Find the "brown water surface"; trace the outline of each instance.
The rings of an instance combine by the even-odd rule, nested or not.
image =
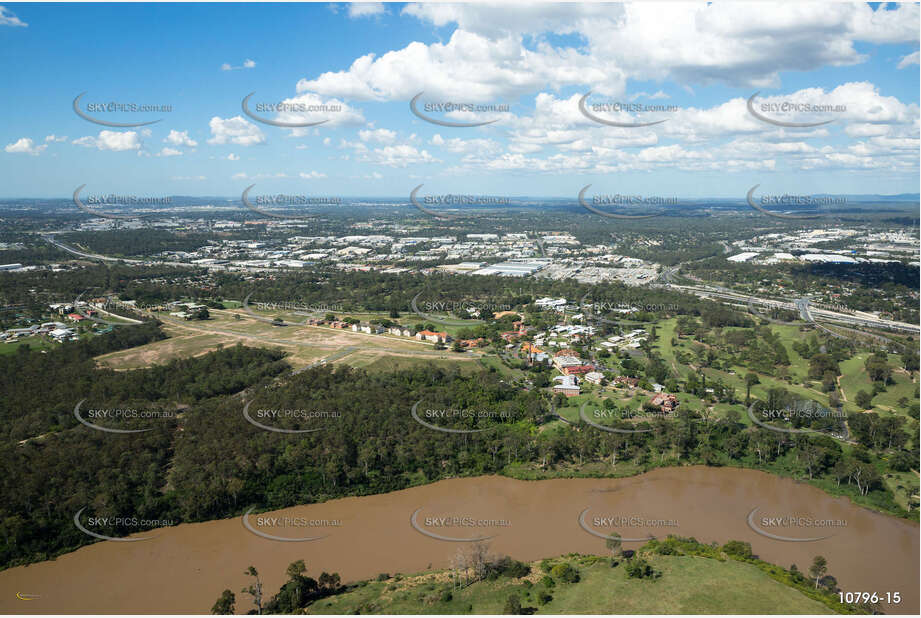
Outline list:
[[[258,531],[285,538],[324,537],[315,541],[287,542],[266,539],[246,529],[239,518],[176,526],[138,534],[152,539],[138,542],[100,542],[56,559],[0,572],[0,613],[207,613],[225,587],[236,593],[238,613],[250,609],[248,596],[239,592],[250,580],[242,572],[252,564],[262,575],[268,597],[279,589],[288,563],[304,558],[310,576],[317,577],[321,571],[338,572],[344,582],[373,577],[380,573],[409,573],[430,568],[447,568],[453,555],[468,543],[435,538],[471,539],[488,536],[491,551],[527,561],[573,552],[605,554],[605,541],[589,531],[604,535],[616,531],[627,540],[672,534],[692,536],[703,542],[748,541],[762,559],[788,567],[794,563],[805,573],[815,555],[823,555],[841,590],[856,592],[900,592],[902,604],[882,608],[889,613],[919,613],[919,525],[872,512],[807,485],[755,471],[727,468],[688,467],[660,469],[638,477],[619,479],[565,479],[525,482],[496,476],[449,480],[388,494],[336,500],[250,516],[249,523]],[[769,538],[754,531],[747,521],[751,521],[767,534],[790,539],[829,538],[805,542]],[[289,518],[277,526],[258,518]],[[803,518],[795,522],[775,520],[787,516]],[[637,548],[642,541],[631,541],[624,547]]]

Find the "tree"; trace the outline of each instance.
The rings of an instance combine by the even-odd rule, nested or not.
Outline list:
[[[306,571],[306,566],[303,560],[298,560],[290,564],[286,570],[288,580],[279,591],[266,605],[266,611],[270,614],[290,614],[297,613],[312,600],[322,593],[332,592],[333,586],[338,587],[338,574],[334,577],[324,572],[320,579],[330,587],[320,592],[317,581],[305,575]]]
[[[887,357],[885,353],[875,353],[866,359],[865,364],[865,368],[869,377],[875,382],[887,383],[891,377],[891,369],[886,361]]]
[[[821,556],[816,556],[813,561],[812,565],[809,570],[810,577],[812,577],[815,581],[815,589],[819,587],[820,580],[824,577],[827,572],[827,562],[825,558]]]
[[[750,393],[752,385],[760,384],[760,380],[757,374],[750,372],[745,376],[746,392],[746,406],[750,405],[751,402],[750,397]]]
[[[509,595],[504,608],[503,613],[507,615],[518,615],[522,614],[522,607],[518,595]]]
[[[917,350],[908,346],[902,355],[902,360],[904,368],[909,372],[911,378],[914,379],[913,373],[919,369],[919,354]]]
[[[824,450],[818,446],[810,442],[806,442],[800,449],[799,453],[799,457],[805,466],[809,475],[809,478],[812,479],[815,471],[824,459],[826,454]]]
[[[211,609],[211,614],[218,615],[231,615],[235,613],[235,594],[226,588]]]
[[[334,592],[339,589],[341,583],[341,579],[338,573],[334,573],[330,574],[324,571],[321,574],[318,581],[320,587],[329,592]]]
[[[287,568],[286,573],[290,582],[299,582],[303,577],[303,575],[306,571],[306,565],[303,559],[291,563]],[[295,597],[294,599],[295,607],[300,607],[300,587],[296,587],[295,592]]]
[[[606,548],[611,552],[613,557],[619,556],[622,552],[622,544],[621,535],[616,532],[612,532],[606,540]]]
[[[488,570],[488,566],[494,558],[489,552],[489,543],[485,542],[477,542],[468,546],[468,550],[470,559],[470,563],[474,570],[475,576],[479,579],[483,579],[486,575]]]
[[[870,409],[872,406],[872,394],[862,390],[857,393],[855,397],[855,401],[856,405],[862,409]]]
[[[241,592],[251,595],[253,598],[253,602],[257,609],[257,614],[262,615],[262,603],[263,587],[257,570],[251,565],[245,572],[244,574],[252,576],[254,578],[254,582],[245,588],[243,588]]]

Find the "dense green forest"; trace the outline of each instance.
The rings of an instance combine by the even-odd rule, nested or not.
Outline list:
[[[89,290],[118,294],[122,300],[136,300],[141,305],[152,305],[185,297],[201,300],[222,298],[241,300],[252,293],[252,302],[287,302],[318,305],[340,305],[347,311],[412,311],[412,299],[418,297],[418,304],[441,302],[481,301],[496,305],[522,305],[544,296],[563,297],[573,303],[610,303],[613,307],[622,302],[673,307],[676,312],[697,315],[707,312],[720,312],[720,305],[686,294],[661,289],[631,288],[619,283],[592,286],[569,280],[528,279],[511,281],[507,278],[486,276],[464,277],[446,274],[396,274],[320,269],[308,272],[276,273],[257,279],[248,274],[219,272],[209,274],[205,269],[162,266],[134,267],[118,264],[88,267],[77,271],[61,273],[42,271],[6,274],[1,299],[4,304],[39,304],[72,299]],[[44,291],[37,297],[35,289]]]
[[[109,256],[122,256],[126,257],[154,255],[164,251],[194,251],[214,240],[250,239],[253,233],[248,230],[238,230],[234,232],[222,231],[219,235],[201,232],[189,233],[179,233],[167,230],[147,228],[138,229],[122,229],[87,232],[87,231],[64,234],[60,238],[65,244],[77,244],[91,248],[95,252]]]
[[[714,421],[683,411],[674,420],[650,419],[647,433],[619,434],[556,422],[542,394],[510,387],[493,371],[473,375],[427,367],[388,373],[372,373],[348,367],[318,367],[292,376],[278,352],[235,347],[157,367],[126,372],[88,368],[89,359],[69,365],[54,359],[58,353],[21,352],[16,363],[30,369],[11,385],[15,403],[3,409],[9,422],[27,405],[32,412],[6,440],[0,452],[3,472],[0,561],[5,565],[43,559],[92,541],[73,527],[72,515],[85,506],[98,516],[133,516],[177,522],[205,520],[239,514],[249,506],[276,508],[345,496],[387,492],[449,477],[499,473],[528,477],[633,474],[659,466],[697,463],[754,467],[801,478],[875,508],[904,516],[882,479],[889,466],[918,463],[900,444],[869,440],[866,446],[843,445],[827,436],[794,436],[741,424],[738,414]],[[86,397],[93,406],[169,409],[176,414],[160,420],[105,421],[108,426],[153,429],[145,433],[114,435],[81,426],[71,417],[74,404]],[[257,428],[243,417],[242,389],[255,409],[325,411],[327,418],[271,420],[281,428],[318,428],[314,433],[284,434]],[[415,421],[410,410],[417,401],[425,409],[463,409],[491,412],[488,416],[436,422],[450,428],[489,428],[485,432],[456,435],[439,434]],[[113,528],[99,532],[116,536],[138,530]],[[14,440],[29,432],[31,439]],[[50,377],[58,385],[49,390]]]

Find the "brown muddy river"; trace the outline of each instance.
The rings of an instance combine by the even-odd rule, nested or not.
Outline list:
[[[823,555],[843,592],[900,592],[902,603],[884,608],[888,613],[919,613],[919,532],[917,524],[872,512],[803,484],[751,470],[690,467],[657,470],[643,476],[623,479],[566,479],[527,482],[498,477],[455,479],[383,495],[349,498],[249,516],[248,523],[255,532],[290,539],[322,538],[289,542],[265,538],[246,529],[241,518],[175,526],[133,535],[151,539],[135,542],[102,541],[54,560],[0,571],[0,613],[207,613],[225,587],[237,593],[237,612],[250,609],[249,597],[238,592],[250,582],[243,572],[251,564],[263,575],[267,597],[279,590],[288,563],[304,558],[310,576],[317,577],[321,571],[338,572],[344,581],[375,577],[378,573],[408,573],[432,568],[445,568],[466,539],[489,537],[491,551],[527,561],[572,552],[606,554],[603,536],[617,530],[626,540],[677,534],[707,541],[747,540],[761,558],[787,567],[794,562],[805,573],[815,555]],[[626,548],[638,548],[640,540],[624,544]]]

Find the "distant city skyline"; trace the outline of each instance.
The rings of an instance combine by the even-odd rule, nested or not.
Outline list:
[[[257,193],[400,198],[422,183],[427,194],[462,193],[572,200],[589,183],[592,193],[741,200],[753,185],[770,194],[894,195],[919,193],[919,8],[917,4],[668,4],[539,4],[517,5],[449,4],[75,4],[53,5],[8,3],[0,7],[0,42],[7,71],[0,89],[7,103],[0,127],[0,198],[68,198],[80,184],[91,194],[238,198],[248,185]],[[443,103],[483,106],[486,112],[442,111]],[[131,104],[158,106],[151,112],[116,111]],[[618,104],[655,106],[653,111],[617,110]],[[823,106],[821,111],[783,111],[804,104]]]

